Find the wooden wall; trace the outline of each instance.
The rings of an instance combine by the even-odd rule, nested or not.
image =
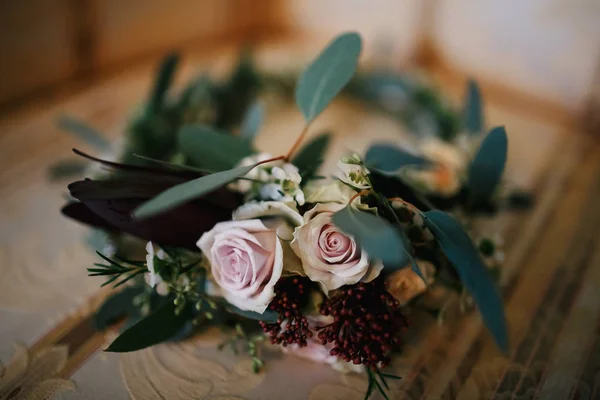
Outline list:
[[[118,67],[146,56],[161,53],[174,48],[206,46],[210,43],[235,36],[251,39],[281,31],[285,23],[279,0],[30,0],[7,0],[0,2],[0,106],[30,97],[40,90],[54,87],[74,78],[86,77],[105,70]]]

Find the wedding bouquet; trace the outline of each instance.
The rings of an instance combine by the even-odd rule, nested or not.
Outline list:
[[[386,378],[399,378],[384,371],[396,352],[403,348],[403,336],[410,325],[403,311],[439,283],[470,296],[500,349],[508,351],[507,329],[502,303],[493,275],[483,257],[490,255],[490,244],[474,243],[458,218],[439,209],[455,211],[458,205],[469,212],[497,208],[499,188],[507,156],[507,134],[501,126],[484,133],[476,110],[467,122],[464,142],[456,134],[436,142],[437,149],[429,143],[415,149],[404,149],[393,144],[374,144],[364,155],[350,154],[341,158],[333,180],[317,175],[329,142],[329,134],[322,134],[301,146],[315,119],[354,77],[361,49],[361,38],[353,32],[338,36],[302,73],[294,90],[295,101],[306,122],[303,130],[291,138],[288,152],[276,156],[257,151],[251,141],[260,127],[262,109],[251,105],[254,90],[251,74],[223,86],[194,83],[173,101],[166,98],[175,58],[167,58],[151,99],[133,127],[118,163],[75,152],[108,168],[113,172],[69,184],[72,200],[61,210],[69,217],[115,235],[125,234],[145,241],[145,254],[138,258],[114,249],[98,253],[102,261],[88,269],[90,275],[108,278],[103,284],[122,288],[106,300],[95,318],[100,329],[128,316],[124,328],[106,351],[125,352],[142,349],[165,341],[182,339],[207,326],[220,326],[231,333],[231,346],[243,342],[256,372],[263,367],[258,343],[266,339],[290,352],[324,362],[344,371],[366,371],[369,378],[367,397],[377,388],[385,398]],[[141,131],[149,135],[144,146],[134,140]],[[241,124],[235,135],[223,132]],[[478,96],[476,85],[471,84],[471,97]],[[198,87],[212,88],[199,97]],[[464,143],[459,158],[453,151]],[[230,88],[247,87],[238,94]]]

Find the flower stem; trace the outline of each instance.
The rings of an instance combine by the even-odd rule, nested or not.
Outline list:
[[[361,196],[363,196],[368,194],[372,191],[368,190],[363,190],[353,195],[350,199],[348,203],[349,205],[352,204],[355,199]]]
[[[300,144],[308,132],[310,125],[311,124],[306,124],[301,133],[294,144],[288,152],[284,159],[288,162],[293,154],[297,149]]]

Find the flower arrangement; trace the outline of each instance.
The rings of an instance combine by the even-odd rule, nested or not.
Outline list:
[[[404,149],[393,144],[374,144],[364,155],[350,154],[339,160],[337,173],[332,180],[316,175],[329,143],[329,134],[320,134],[301,148],[312,122],[351,81],[357,69],[362,40],[354,32],[338,36],[304,71],[295,86],[294,99],[306,122],[286,154],[275,156],[256,151],[251,141],[259,128],[264,110],[253,105],[254,77],[242,63],[231,81],[221,86],[195,82],[172,102],[166,96],[176,58],[170,57],[164,62],[150,100],[130,128],[119,162],[98,159],[76,150],[81,155],[111,169],[111,174],[74,182],[68,186],[72,200],[62,210],[65,215],[116,236],[125,234],[145,241],[145,251],[136,258],[119,247],[97,253],[103,260],[88,269],[90,275],[108,278],[103,284],[123,288],[108,298],[95,317],[100,329],[127,315],[128,323],[107,351],[128,353],[166,341],[181,339],[206,326],[216,325],[232,332],[228,345],[236,346],[242,341],[257,371],[263,368],[258,343],[266,339],[288,352],[330,364],[341,371],[366,371],[369,381],[366,398],[376,389],[386,398],[386,379],[399,378],[385,372],[395,353],[401,350],[409,322],[404,312],[434,285],[441,284],[470,296],[499,347],[508,351],[507,329],[502,302],[492,274],[482,256],[490,256],[490,247],[474,243],[460,221],[441,209],[455,211],[458,206],[469,212],[490,208],[497,212],[498,192],[507,156],[507,135],[503,127],[497,127],[484,134],[477,86],[471,83],[465,135],[454,135],[432,142],[422,141],[418,151]],[[62,120],[68,128],[95,136],[71,120]],[[367,86],[355,84],[351,89],[365,95]],[[236,135],[221,132],[238,126]],[[147,138],[143,141],[136,140],[142,132]],[[463,152],[455,150],[466,142]]]

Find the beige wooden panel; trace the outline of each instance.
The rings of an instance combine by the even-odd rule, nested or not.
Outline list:
[[[24,0],[12,1],[0,1],[0,104],[44,86],[66,78],[74,72],[74,56],[71,50],[69,26],[68,1],[62,0]]]
[[[215,37],[231,30],[230,22],[234,22],[236,0],[182,0],[176,1],[154,0],[134,0],[128,1],[114,0],[98,1],[94,3],[97,35],[96,67],[101,68],[110,64],[142,55],[164,51],[197,41],[199,47],[203,46],[202,37]]]

